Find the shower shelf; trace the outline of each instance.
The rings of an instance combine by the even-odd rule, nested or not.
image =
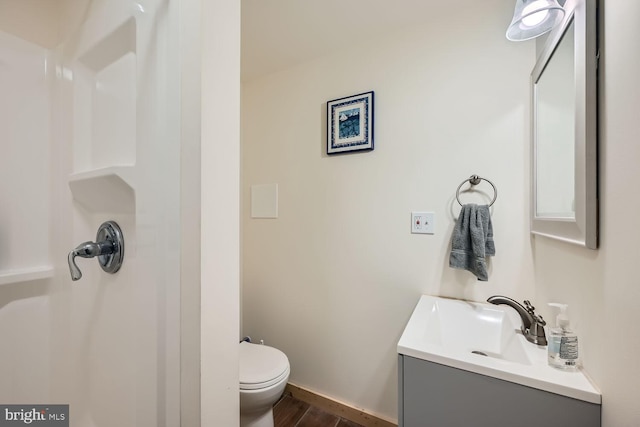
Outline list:
[[[135,212],[135,193],[133,179],[134,166],[113,166],[70,175],[68,183],[75,201],[88,211],[94,213],[107,213],[130,214]]]
[[[0,271],[0,286],[10,284],[35,280],[50,278],[54,276],[54,271],[53,267],[47,266],[40,266],[37,267],[13,270]]]

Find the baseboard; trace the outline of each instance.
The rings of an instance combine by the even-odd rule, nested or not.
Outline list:
[[[310,404],[330,413],[366,427],[397,427],[397,424],[388,421],[367,413],[363,411],[332,399],[321,395],[296,385],[288,383],[284,391],[293,397],[299,400]]]

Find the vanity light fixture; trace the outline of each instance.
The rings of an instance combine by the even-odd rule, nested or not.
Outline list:
[[[516,0],[516,5],[512,21],[507,30],[506,35],[507,39],[514,41],[522,41],[531,39],[537,37],[550,31],[556,24],[560,22],[565,12],[562,6],[555,0]]]

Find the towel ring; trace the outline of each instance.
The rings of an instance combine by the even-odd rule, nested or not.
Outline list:
[[[494,191],[494,195],[493,199],[489,205],[489,207],[493,205],[497,198],[497,190],[495,185],[489,180],[485,178],[480,177],[477,175],[473,175],[467,179],[462,182],[458,187],[456,191],[456,199],[461,206],[463,205],[459,198],[460,192],[461,187],[467,182],[469,182],[471,186],[477,185],[483,180],[487,182],[492,186]]]

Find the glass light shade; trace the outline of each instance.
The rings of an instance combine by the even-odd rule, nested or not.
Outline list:
[[[506,35],[507,39],[514,41],[522,41],[531,39],[539,36],[551,30],[562,18],[565,12],[563,8],[558,4],[557,0],[516,0],[516,5],[512,21],[507,30]]]

